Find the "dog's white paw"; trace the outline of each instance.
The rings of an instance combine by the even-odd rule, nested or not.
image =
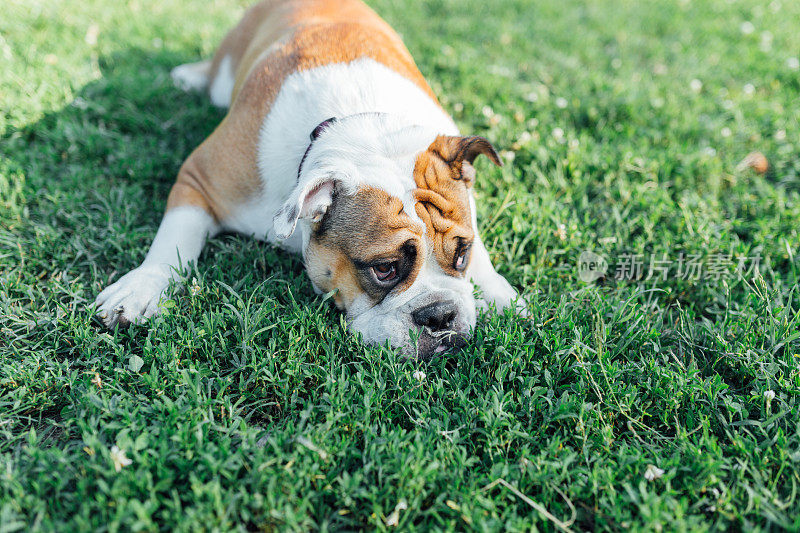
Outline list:
[[[98,315],[109,328],[113,328],[118,325],[126,326],[132,323],[141,323],[158,313],[159,309],[158,305],[164,292],[168,288],[171,277],[169,268],[161,265],[141,266],[129,272],[100,293],[95,300]]]
[[[481,293],[480,297],[477,302],[478,308],[485,311],[494,308],[497,312],[501,313],[508,307],[514,307],[516,313],[524,317],[528,316],[527,308],[524,301],[506,279],[499,274],[495,274],[485,281],[480,285]]]

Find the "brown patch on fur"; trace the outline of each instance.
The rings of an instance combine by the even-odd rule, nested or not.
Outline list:
[[[413,174],[418,189],[413,193],[416,199],[415,210],[426,225],[428,237],[432,243],[437,262],[446,273],[453,276],[463,276],[470,257],[468,255],[463,269],[457,271],[454,265],[457,253],[472,244],[474,236],[469,198],[469,190],[474,180],[474,169],[471,165],[479,154],[487,155],[498,167],[502,164],[490,143],[482,137],[460,137],[439,135],[427,150],[417,157]]]
[[[218,219],[225,219],[235,208],[260,191],[260,185],[256,160],[256,147],[260,127],[276,97],[285,78],[292,73],[334,63],[346,63],[361,58],[371,58],[412,81],[436,101],[435,97],[398,35],[378,15],[359,0],[265,0],[249,9],[240,22],[224,39],[213,60],[209,82],[212,86],[223,58],[229,55],[236,79],[229,113],[209,138],[192,153],[180,171],[177,179],[178,183],[195,188]],[[180,205],[181,196],[176,196],[170,207]]]
[[[207,201],[205,196],[200,191],[197,185],[192,186],[184,182],[177,182],[172,186],[167,202],[167,210],[180,206],[193,206],[202,208],[214,216],[213,211]]]
[[[380,302],[390,291],[401,292],[411,286],[421,267],[424,255],[423,228],[404,212],[402,202],[384,191],[371,187],[362,187],[353,196],[334,196],[334,201],[325,217],[314,229],[305,257],[308,274],[317,288],[325,293],[338,288],[335,300],[338,307],[348,310],[357,297],[365,293],[374,304]],[[390,288],[382,287],[373,280],[368,268],[378,262],[399,261],[402,280],[395,286]]]

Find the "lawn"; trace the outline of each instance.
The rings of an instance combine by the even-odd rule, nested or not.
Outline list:
[[[426,363],[402,358],[388,348],[362,346],[329,301],[315,295],[298,259],[247,238],[216,237],[151,324],[108,333],[93,321],[91,303],[100,289],[139,263],[155,233],[169,188],[182,161],[223,117],[204,96],[176,91],[167,75],[173,66],[209,56],[246,4],[241,0],[5,0],[0,25],[0,531],[311,529],[656,530],[800,529],[800,305],[797,292],[800,244],[800,3],[792,1],[443,0],[369,1],[401,33],[421,69],[462,130],[492,139],[507,163],[501,170],[481,161],[476,187],[481,231],[499,269],[529,300],[530,320],[506,314],[483,316],[467,348]],[[606,277],[591,283],[579,277],[578,260],[588,250],[608,262]],[[766,174],[739,164],[753,150],[767,156]]]

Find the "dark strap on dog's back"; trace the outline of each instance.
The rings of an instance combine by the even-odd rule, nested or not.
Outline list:
[[[297,177],[297,182],[299,180],[303,165],[314,142],[321,134],[324,130],[328,128],[331,124],[336,122],[337,120],[334,116],[323,121],[314,128],[310,135],[310,142],[302,157],[298,168]]]
[[[340,121],[362,116],[371,115],[381,116],[387,114],[382,112],[364,112],[346,116],[342,120],[335,117],[328,118],[317,125],[312,131],[310,135],[310,142],[302,157],[298,168],[297,177],[297,181],[299,181],[303,165],[313,144],[325,130],[333,124]]]
[[[317,139],[324,130],[333,123],[337,122],[339,120],[335,117],[331,117],[323,121],[314,128],[310,135],[310,139],[312,142]]]

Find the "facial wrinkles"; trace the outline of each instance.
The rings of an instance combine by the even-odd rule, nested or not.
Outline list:
[[[461,179],[461,169],[450,165],[436,148],[436,141],[430,148],[419,156],[414,171],[415,182],[418,188],[413,192],[416,200],[415,210],[426,226],[428,236],[432,244],[437,261],[443,270],[450,275],[461,276],[462,272],[456,271],[453,265],[460,238],[466,243],[471,242],[474,237],[471,220],[471,214],[468,189],[465,180]]]

